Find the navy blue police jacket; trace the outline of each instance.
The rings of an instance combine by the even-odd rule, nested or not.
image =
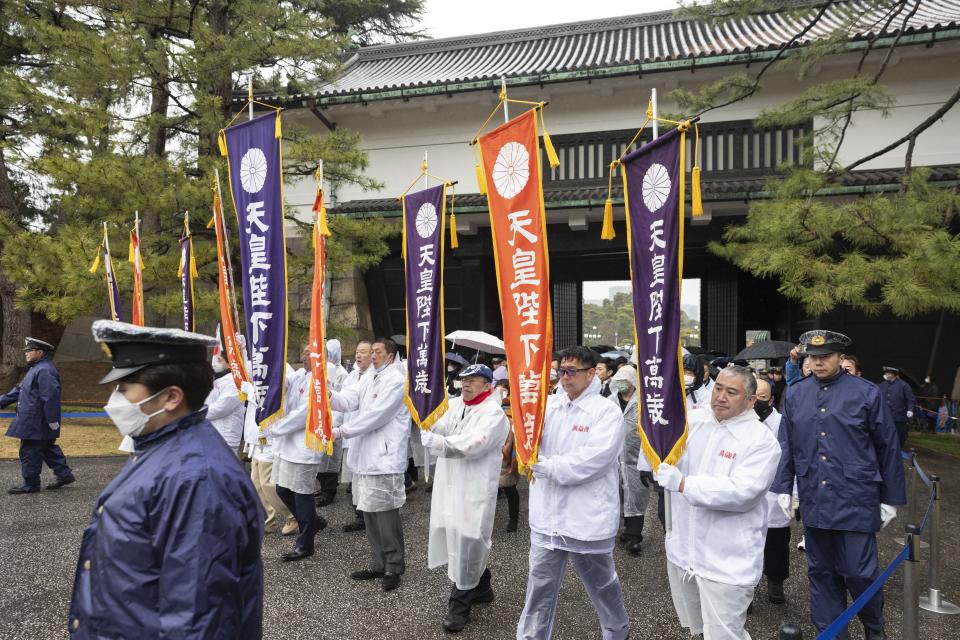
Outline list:
[[[906,503],[904,476],[898,437],[888,408],[876,385],[860,377],[850,375],[842,370],[836,375],[824,381],[810,375],[787,388],[783,416],[778,434],[783,452],[776,479],[770,490],[778,494],[792,493],[795,478],[799,495],[801,518],[806,527],[861,532],[877,532],[880,528],[879,504],[902,505]]]
[[[48,425],[61,422],[61,385],[58,371],[47,356],[31,365],[22,381],[7,393],[0,397],[0,408],[17,403],[16,415],[6,433],[7,436],[21,439],[44,440],[56,440],[61,432],[53,429]]]
[[[886,380],[881,381],[879,387],[882,394],[886,401],[894,422],[898,422],[903,423],[907,421],[907,411],[913,411],[915,403],[915,396],[909,384],[899,377],[890,382]]]
[[[135,452],[98,498],[82,540],[71,601],[68,629],[72,638],[120,638],[261,639],[263,582],[261,552],[264,516],[256,491],[237,458],[205,416],[206,408],[181,418],[152,433],[135,438]]]

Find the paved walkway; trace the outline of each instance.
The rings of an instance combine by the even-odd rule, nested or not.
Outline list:
[[[449,588],[445,570],[426,570],[425,561],[430,497],[419,490],[413,493],[403,511],[408,567],[400,589],[384,594],[377,583],[356,583],[347,577],[351,571],[366,566],[367,546],[363,533],[344,534],[340,528],[352,515],[344,493],[324,512],[332,525],[317,538],[322,552],[310,560],[292,564],[281,563],[278,556],[291,545],[291,539],[268,535],[264,544],[265,590],[265,638],[356,638],[366,640],[447,638],[440,625]],[[47,639],[66,637],[66,619],[81,534],[97,494],[122,465],[121,459],[90,458],[72,460],[79,482],[60,491],[24,496],[0,496],[0,639]],[[671,603],[665,569],[663,538],[651,503],[643,554],[635,558],[618,549],[615,554],[631,621],[631,637],[684,640],[689,637],[678,625]],[[504,533],[506,504],[499,502],[491,563],[497,601],[476,608],[462,637],[499,640],[513,637],[523,602],[527,569],[528,531],[523,513],[520,532]],[[944,477],[944,592],[951,601],[960,603],[960,459],[921,452],[923,468]],[[804,555],[792,549],[792,576],[786,586],[789,603],[778,607],[766,602],[763,583],[747,627],[754,640],[774,640],[780,621],[802,622],[806,640],[816,637],[809,623]],[[571,569],[562,590],[554,638],[574,640],[600,638],[596,618],[585,593]],[[960,637],[960,616],[937,616],[921,611],[921,639],[950,640]],[[898,572],[887,586],[888,635],[892,639],[901,638],[902,572]],[[881,536],[881,562],[886,565],[899,549],[891,539],[903,530],[904,517],[900,517]],[[0,461],[0,487],[7,488],[19,479],[16,462]],[[851,638],[863,638],[857,623],[851,625]]]

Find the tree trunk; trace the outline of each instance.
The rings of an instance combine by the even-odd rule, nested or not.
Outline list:
[[[9,280],[4,270],[0,269],[0,384],[4,392],[18,382],[26,368],[23,353],[24,340],[30,331],[31,323],[29,312],[16,309],[15,304],[16,285]],[[0,151],[0,217],[10,221],[16,218],[17,206],[4,157]],[[0,237],[0,252],[2,252],[3,237]]]
[[[225,125],[232,115],[233,79],[232,75],[234,70],[226,66],[222,66],[212,73],[208,74],[208,85],[204,94],[221,99],[221,122]],[[229,3],[221,0],[217,0],[209,3],[208,24],[213,33],[228,38],[230,34],[229,13]],[[218,141],[219,127],[212,130],[201,129],[199,133],[199,156],[219,157]]]

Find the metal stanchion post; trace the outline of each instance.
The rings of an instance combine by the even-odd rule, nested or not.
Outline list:
[[[933,506],[929,524],[930,556],[929,565],[928,596],[919,598],[919,606],[925,610],[937,613],[952,615],[960,613],[960,607],[942,598],[940,590],[940,549],[941,499],[941,488],[939,476],[931,475],[930,478],[933,485],[934,496]]]
[[[906,544],[909,550],[904,566],[903,596],[904,600],[903,607],[903,625],[902,636],[903,640],[919,640],[919,616],[918,607],[919,585],[919,550],[917,544],[919,540],[919,529],[917,525],[907,524],[905,528],[905,536]]]
[[[918,515],[919,508],[926,508],[927,500],[921,500],[918,494],[918,485],[922,484],[918,479],[916,449],[910,449],[908,453],[909,457],[907,463],[910,470],[907,480],[907,492],[909,501],[907,522],[917,522],[922,519],[923,514]],[[918,537],[916,541],[919,549],[926,549],[929,545]],[[906,542],[905,537],[899,537],[894,540],[899,544],[904,545]],[[919,502],[923,502],[922,507]]]
[[[799,625],[791,623],[782,623],[779,628],[778,640],[802,640],[802,631]]]

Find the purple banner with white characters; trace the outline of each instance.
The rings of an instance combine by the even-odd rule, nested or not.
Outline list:
[[[423,430],[428,430],[447,409],[447,399],[444,373],[445,361],[444,345],[443,268],[445,213],[445,184],[403,196],[403,234],[405,266],[407,347],[407,391],[405,402],[415,423]]]
[[[193,278],[196,274],[195,262],[192,255],[192,244],[190,235],[186,235],[180,239],[181,253],[180,274],[182,289],[182,302],[184,331],[195,332],[194,309],[194,295]]]
[[[283,209],[281,147],[279,120],[280,114],[275,112],[229,127],[224,133],[228,161],[230,189],[238,223],[241,264],[240,273],[251,379],[256,389],[257,421],[261,428],[283,416],[283,404],[288,333],[287,287]]]
[[[638,424],[643,450],[654,469],[662,462],[676,464],[685,447],[687,426],[680,339],[680,292],[682,273],[683,218],[680,209],[684,180],[680,172],[682,135],[675,129],[625,156],[622,161],[635,325],[638,372]]]
[[[105,255],[105,261],[106,281],[109,305],[110,307],[111,319],[115,321],[122,321],[122,317],[121,298],[116,279],[111,256],[107,248]]]

